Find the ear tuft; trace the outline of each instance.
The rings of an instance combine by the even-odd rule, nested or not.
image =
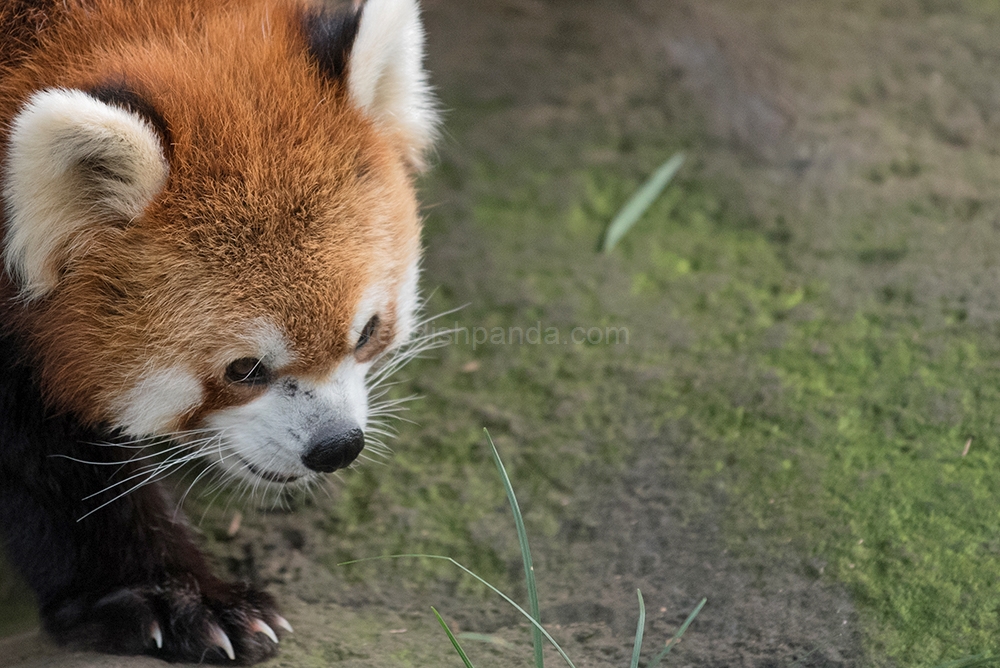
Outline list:
[[[437,122],[437,113],[423,66],[424,50],[424,35],[417,0],[368,0],[361,9],[360,24],[347,67],[348,89],[353,101],[383,126],[398,134],[405,146],[410,162],[418,168],[423,166],[423,154],[435,137]]]
[[[12,121],[3,187],[6,207],[5,264],[19,286],[23,299],[39,299],[56,286],[63,265],[84,242],[85,233],[93,228],[125,224],[140,215],[165,185],[169,169],[158,132],[139,112],[104,102],[80,90],[50,89],[35,93]]]

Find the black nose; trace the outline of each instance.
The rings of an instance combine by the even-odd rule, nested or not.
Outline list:
[[[303,464],[311,470],[327,473],[346,467],[356,459],[364,447],[364,434],[360,428],[355,428],[348,431],[339,433],[332,437],[326,437],[311,446],[308,451],[302,457]]]

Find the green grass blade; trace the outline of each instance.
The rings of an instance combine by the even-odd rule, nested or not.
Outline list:
[[[679,641],[689,626],[702,609],[707,602],[707,598],[703,598],[674,635],[667,643],[665,648],[655,658],[649,665],[648,668],[656,668],[665,657]]]
[[[432,606],[431,608],[438,621],[446,633],[451,642],[465,664],[466,668],[475,668],[455,636],[450,629],[437,610]]]
[[[662,165],[652,175],[628,201],[611,222],[608,227],[602,248],[603,253],[609,253],[618,242],[635,224],[650,207],[674,177],[686,159],[683,153],[677,153]]]
[[[341,566],[372,561],[406,558],[422,558],[448,561],[475,579],[502,598],[525,618],[549,641],[559,654],[571,668],[576,668],[576,666],[561,647],[542,625],[513,600],[484,579],[452,558],[439,555],[417,554],[402,554],[353,560],[337,564]]]
[[[529,548],[526,530],[516,497],[508,476],[497,449],[487,429],[483,428],[490,447],[492,456],[501,478],[513,513],[524,567],[529,603],[529,608],[534,619],[540,625],[540,612],[532,561]],[[542,636],[537,627],[532,629],[533,635],[534,655],[536,668],[544,668],[543,647]]]
[[[938,665],[936,668],[978,668],[982,666],[997,665],[1000,663],[1000,657],[994,656],[976,655]]]
[[[645,623],[645,608],[641,590],[637,590],[639,606],[639,618],[635,638],[633,653],[630,668],[638,668],[638,664],[641,650]]]

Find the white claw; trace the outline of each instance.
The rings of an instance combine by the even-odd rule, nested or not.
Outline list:
[[[150,636],[155,643],[158,650],[163,648],[163,637],[161,629],[157,621],[153,621],[150,627]]]
[[[221,649],[223,650],[230,660],[235,660],[235,654],[233,646],[230,640],[221,627],[212,624],[210,627],[210,636],[213,643]]]
[[[274,618],[277,625],[281,628],[290,633],[294,633],[294,630],[288,621],[283,617],[279,615],[275,615]]]
[[[273,642],[278,645],[279,639],[272,628],[262,620],[255,620],[251,627],[251,630],[256,633],[261,633],[268,637]]]

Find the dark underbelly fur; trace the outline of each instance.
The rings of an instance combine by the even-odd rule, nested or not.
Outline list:
[[[231,663],[224,639],[229,639],[236,663],[251,664],[273,655],[278,647],[259,626],[260,621],[275,629],[283,625],[271,596],[242,584],[230,584],[213,576],[183,520],[160,486],[150,483],[80,520],[88,512],[121,492],[118,488],[84,499],[129,474],[115,466],[79,463],[65,457],[91,462],[116,462],[127,450],[97,445],[110,439],[109,434],[81,427],[71,416],[54,415],[46,410],[30,369],[20,361],[19,346],[7,335],[0,333],[0,530],[8,556],[34,590],[46,630],[60,643],[118,654],[149,654],[169,660]]]

